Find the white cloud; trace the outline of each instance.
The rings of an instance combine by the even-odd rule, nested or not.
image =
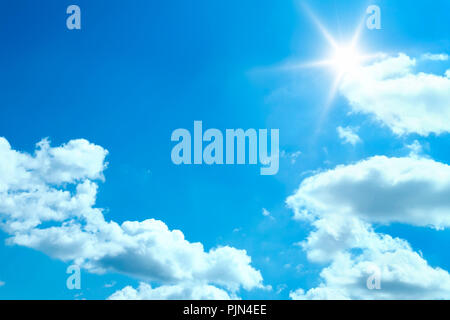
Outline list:
[[[399,135],[414,133],[425,136],[431,133],[440,134],[450,131],[450,79],[447,71],[446,76],[437,75],[429,73],[415,72],[416,60],[402,53],[395,57],[387,57],[370,65],[362,67],[358,70],[345,76],[339,88],[340,93],[347,98],[353,111],[373,115],[375,119],[386,125],[395,133]]]
[[[315,232],[315,241],[308,240],[305,244],[305,251],[314,253],[307,256],[313,261],[317,262],[317,257],[321,257],[322,261],[329,260],[330,264],[322,270],[320,275],[321,281],[318,287],[305,291],[301,289],[291,292],[290,297],[294,299],[450,299],[450,276],[448,272],[439,268],[432,268],[421,255],[413,251],[406,241],[383,234],[376,233],[367,226],[368,230],[358,229],[354,231],[350,228],[342,229],[345,223],[340,226],[333,226],[332,222],[322,224]],[[367,286],[367,280],[373,274],[372,265],[380,269],[380,290],[369,290]],[[346,236],[344,232],[349,231],[354,233],[350,236]],[[325,253],[331,253],[332,257],[325,257]],[[331,248],[325,247],[330,244]]]
[[[289,152],[282,150],[280,156],[283,158],[290,159],[291,164],[295,164],[299,156],[302,154],[301,151]]]
[[[262,210],[262,215],[265,217],[267,217],[272,220],[276,220],[275,219],[272,215],[271,212],[264,208]]]
[[[300,245],[305,251],[309,261],[326,265],[320,274],[321,282],[318,287],[307,290],[299,289],[291,292],[290,297],[294,299],[450,299],[450,276],[447,271],[429,265],[422,255],[412,250],[407,241],[374,231],[372,223],[389,223],[398,222],[420,226],[431,226],[437,228],[447,227],[450,223],[450,166],[414,155],[406,158],[390,158],[379,156],[317,174],[304,180],[295,194],[287,199],[288,205],[294,210],[295,218],[310,221],[314,229]],[[371,273],[369,268],[374,265],[381,270],[381,290],[368,290],[366,282]]]
[[[276,294],[279,294],[284,291],[287,287],[287,285],[285,284],[279,284],[281,285],[277,285],[276,290]]]
[[[369,223],[388,223],[397,222],[410,224],[418,226],[431,226],[437,228],[450,227],[450,166],[433,160],[417,157],[390,158],[383,156],[376,156],[350,165],[339,166],[334,169],[319,173],[304,180],[295,194],[287,199],[287,203],[294,209],[296,218],[315,218],[330,215],[351,216],[358,217]]]
[[[410,150],[410,152],[409,156],[411,157],[415,157],[424,156],[423,153],[423,148],[419,141],[415,140],[410,144],[405,147]]]
[[[239,298],[233,295],[232,297],[225,291],[216,287],[209,285],[188,284],[168,285],[161,286],[153,289],[149,284],[141,282],[137,289],[128,286],[116,292],[109,297],[110,300],[224,300],[237,299]]]
[[[117,282],[113,281],[109,283],[105,283],[104,286],[106,288],[111,288],[115,286],[117,284],[115,283]]]
[[[300,288],[296,290],[289,293],[289,297],[293,300],[349,300],[349,298],[341,293],[341,290],[337,289],[327,288],[329,287],[321,286],[323,287],[309,289],[306,295],[304,290]]]
[[[5,282],[1,281],[0,282],[0,287],[4,286],[5,284]]]
[[[442,54],[444,53],[439,54],[436,54],[426,53],[427,54],[423,54],[422,57],[423,60],[440,61],[447,61],[449,57],[447,54]]]
[[[106,221],[100,208],[95,208],[96,196],[98,187],[94,180],[103,179],[103,171],[106,167],[105,158],[107,154],[106,150],[85,140],[73,140],[61,147],[51,148],[47,140],[41,141],[34,155],[19,152],[12,149],[6,139],[0,137],[0,227],[11,236],[6,243],[29,247],[41,251],[54,258],[78,264],[91,272],[117,272],[141,279],[171,285],[192,281],[204,284],[215,284],[234,292],[242,288],[249,289],[263,287],[261,274],[251,266],[251,259],[245,251],[226,246],[214,248],[206,251],[201,243],[192,243],[186,240],[180,230],[171,230],[161,221],[150,219],[143,221],[126,221],[121,224],[111,221]]]
[[[360,137],[356,134],[354,129],[349,127],[343,127],[339,126],[338,128],[337,126],[337,130],[339,138],[343,140],[343,143],[347,143],[352,145],[356,145],[356,144],[361,142],[361,141]]]

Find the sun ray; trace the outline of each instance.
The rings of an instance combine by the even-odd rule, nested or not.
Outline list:
[[[321,60],[304,63],[293,63],[282,66],[283,70],[296,70],[304,68],[329,68],[334,71],[334,77],[320,113],[316,129],[315,136],[320,133],[323,123],[330,111],[335,97],[339,90],[339,86],[345,77],[359,70],[364,62],[370,59],[377,57],[379,55],[367,55],[359,52],[358,45],[364,27],[365,15],[362,16],[349,42],[345,43],[338,43],[335,39],[313,12],[305,3],[301,3],[304,10],[330,45],[332,53],[331,56]]]
[[[286,71],[291,71],[299,69],[312,68],[329,66],[331,64],[331,60],[327,59],[329,60],[323,60],[299,63],[293,62],[284,64],[276,68],[279,70]]]
[[[332,47],[337,48],[338,46],[337,42],[335,40],[324,26],[321,21],[320,21],[309,7],[304,3],[302,3],[302,8],[306,11],[310,18],[314,23],[322,34]]]
[[[345,77],[358,73],[365,62],[375,59],[380,58],[380,54],[364,54],[359,51],[358,44],[364,28],[365,19],[365,15],[362,16],[353,33],[348,42],[338,42],[326,28],[324,25],[309,7],[303,2],[301,5],[307,15],[316,26],[330,46],[330,54],[326,57],[320,60],[306,62],[292,61],[269,69],[274,70],[291,72],[302,69],[313,68],[326,68],[331,70],[334,74],[328,93],[325,96],[325,100],[321,109],[315,134],[313,135],[317,138],[323,124],[332,108],[334,99],[338,92],[341,84]]]
[[[360,38],[363,28],[365,19],[364,15],[360,20],[360,21],[356,29],[355,30],[354,34],[352,38],[351,43],[352,47],[358,46],[357,45],[357,44]]]

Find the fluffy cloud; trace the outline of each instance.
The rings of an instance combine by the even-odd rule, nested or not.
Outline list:
[[[361,225],[355,230],[345,227],[345,222],[338,226],[333,226],[332,222],[322,223],[303,245],[306,251],[312,253],[307,257],[314,261],[330,261],[330,265],[324,268],[320,273],[321,281],[319,286],[306,291],[299,289],[290,293],[291,298],[296,299],[450,299],[450,276],[448,272],[439,268],[432,268],[419,253],[413,251],[407,241],[382,234],[376,233],[367,226]],[[379,272],[380,289],[369,290],[367,283],[371,276],[376,275],[375,271]],[[351,235],[346,235],[345,231],[350,231]],[[326,256],[328,252],[330,256]]]
[[[60,222],[74,216],[89,216],[93,210],[95,216],[101,214],[98,209],[92,209],[95,200],[97,185],[91,182],[91,179],[103,179],[103,171],[106,166],[104,161],[107,151],[84,140],[72,140],[68,144],[58,148],[50,148],[48,140],[44,140],[37,144],[37,149],[33,156],[13,150],[6,139],[0,137],[0,201],[1,227],[11,234],[32,229],[43,222],[56,221]],[[76,184],[76,191],[73,196],[66,188],[57,188],[69,184]]]
[[[5,284],[5,282],[1,281],[0,282],[0,287],[4,286]]]
[[[360,68],[356,71],[348,74],[344,78],[339,89],[340,93],[347,98],[353,111],[372,115],[379,121],[391,128],[393,132],[399,135],[414,133],[426,136],[431,133],[440,134],[450,131],[450,83],[449,70],[444,76],[414,71],[416,60],[404,54],[400,54],[395,57],[384,57],[382,60]],[[446,55],[427,55],[428,59],[439,60],[445,60]]]
[[[148,283],[140,283],[139,287],[135,289],[130,286],[125,287],[121,290],[117,291],[108,298],[111,300],[181,300],[179,299],[188,300],[225,300],[236,299],[236,296],[231,297],[226,291],[210,285],[200,285],[190,284],[168,285],[152,288]]]
[[[211,284],[221,286],[233,292],[242,287],[249,290],[258,287],[262,287],[262,275],[250,265],[251,259],[245,251],[226,246],[214,248],[206,251],[201,243],[192,243],[186,240],[180,230],[171,230],[161,221],[150,219],[143,221],[126,221],[121,224],[105,220],[101,209],[95,208],[96,196],[98,187],[95,180],[102,180],[107,151],[85,140],[73,140],[60,147],[52,148],[46,139],[39,143],[33,156],[13,150],[5,138],[0,138],[0,227],[12,236],[6,240],[8,244],[25,246],[41,251],[54,258],[75,263],[92,272],[117,272],[141,279],[172,285],[187,282],[195,282],[204,286]]]
[[[343,127],[339,126],[338,128],[337,126],[337,130],[339,138],[344,142],[342,143],[347,143],[352,145],[356,145],[356,144],[361,142],[361,140],[359,136],[355,133],[354,129],[353,129],[349,127]]]
[[[299,289],[290,293],[292,299],[450,299],[450,276],[448,272],[437,267],[431,267],[422,256],[411,248],[407,241],[374,231],[371,223],[385,223],[398,222],[416,225],[441,228],[449,226],[450,202],[447,195],[450,191],[450,167],[441,163],[411,155],[404,158],[373,157],[351,165],[343,166],[317,174],[304,180],[295,194],[287,199],[287,203],[295,211],[295,218],[310,221],[314,229],[308,236],[306,240],[300,243],[310,261],[327,265],[320,273],[321,281],[320,285],[307,291]],[[381,283],[381,290],[368,290],[367,279],[373,274],[374,268],[379,272]]]
[[[334,169],[317,174],[304,180],[295,194],[287,199],[287,203],[294,209],[296,218],[318,217],[333,214],[344,216],[354,216],[371,223],[388,223],[397,222],[410,224],[418,226],[431,226],[437,228],[442,228],[450,226],[450,166],[433,160],[414,156],[399,158],[390,158],[383,156],[376,156],[350,165],[339,166]]]

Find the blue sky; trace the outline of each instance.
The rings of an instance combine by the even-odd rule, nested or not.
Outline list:
[[[84,139],[107,150],[104,180],[92,178],[99,185],[95,208],[103,208],[105,220],[120,223],[127,221],[162,220],[170,230],[180,229],[189,242],[202,242],[206,252],[221,245],[246,250],[254,269],[260,271],[263,284],[250,285],[251,289],[225,290],[245,299],[289,299],[299,287],[306,291],[322,284],[351,298],[372,296],[335,289],[331,279],[319,275],[328,264],[311,260],[307,248],[297,245],[319,228],[312,221],[330,218],[325,212],[305,219],[293,216],[298,202],[312,212],[329,209],[304,201],[328,199],[338,207],[347,200],[320,197],[327,192],[326,177],[321,180],[324,190],[302,191],[303,180],[329,170],[331,177],[337,165],[349,165],[377,155],[409,159],[399,167],[433,166],[450,162],[448,127],[435,129],[431,118],[425,133],[415,126],[418,116],[409,122],[408,112],[393,115],[402,119],[403,131],[395,131],[398,126],[389,122],[390,116],[373,111],[380,106],[361,93],[357,80],[348,77],[325,109],[336,71],[326,68],[296,68],[284,67],[328,58],[333,50],[300,1],[133,1],[75,1],[82,11],[82,30],[68,30],[65,25],[67,1],[22,1],[3,1],[0,5],[0,135],[6,139],[14,150],[33,154],[39,141],[47,137],[54,148],[75,139]],[[362,52],[386,54],[380,60],[395,59],[401,53],[416,61],[412,70],[399,70],[416,76],[419,71],[441,77],[444,92],[446,87],[444,72],[450,68],[449,60],[423,59],[424,54],[444,54],[449,52],[448,27],[449,1],[335,1],[305,2],[338,43],[348,43],[370,4],[381,7],[382,30],[362,29],[358,45]],[[0,299],[104,299],[127,286],[135,288],[143,281],[153,286],[178,285],[178,282],[151,281],[117,269],[98,274],[82,269],[82,290],[68,290],[66,268],[72,263],[31,245],[6,244],[12,234],[3,227],[0,249]],[[194,120],[202,120],[204,128],[276,128],[280,130],[281,168],[276,176],[260,176],[258,166],[176,166],[171,161],[171,132],[178,128],[192,129]],[[406,253],[420,252],[434,279],[435,268],[450,269],[450,258],[445,245],[450,239],[444,214],[450,208],[440,197],[448,195],[445,182],[434,181],[436,171],[430,170],[430,175],[416,180],[437,184],[436,192],[423,200],[428,206],[417,205],[418,211],[409,214],[394,197],[392,207],[400,212],[385,219],[349,214],[370,225],[371,235],[387,234],[407,241],[412,249]],[[362,141],[352,145],[338,136],[337,127],[350,128]],[[428,220],[416,212],[439,208],[436,220]],[[449,107],[448,100],[432,91],[430,102]],[[395,102],[413,108],[406,96],[400,96]],[[286,199],[295,195],[301,200],[286,206]],[[414,142],[422,150],[413,155],[410,147]],[[409,198],[417,197],[416,189],[407,189]],[[387,275],[389,283],[395,283],[395,275]],[[448,297],[446,290],[436,298]],[[432,283],[419,288],[433,289]],[[399,191],[387,188],[388,195]],[[409,63],[401,58],[394,63]],[[263,216],[263,207],[271,213]],[[202,284],[215,282],[202,279]],[[349,252],[359,247],[345,248]],[[369,252],[368,257],[380,256]]]

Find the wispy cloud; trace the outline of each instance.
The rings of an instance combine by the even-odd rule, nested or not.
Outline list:
[[[425,54],[424,54],[420,57],[424,60],[439,61],[447,61],[449,57],[448,54],[440,53],[442,54],[435,54],[427,53]]]
[[[288,152],[284,150],[282,150],[280,156],[282,157],[280,158],[285,158],[290,160],[291,164],[295,164],[297,160],[298,157],[302,154],[301,151]]]
[[[271,219],[271,220],[275,220],[275,219],[272,215],[270,211],[269,211],[265,208],[263,208],[262,211],[262,215],[265,217],[267,217]]]
[[[106,288],[110,288],[115,286],[116,285],[116,281],[111,281],[113,282],[107,283],[103,286]]]
[[[338,135],[341,140],[342,138],[343,143],[354,145],[361,142],[362,141],[358,135],[356,133],[354,128],[348,127],[344,127],[338,126],[337,129]]]

